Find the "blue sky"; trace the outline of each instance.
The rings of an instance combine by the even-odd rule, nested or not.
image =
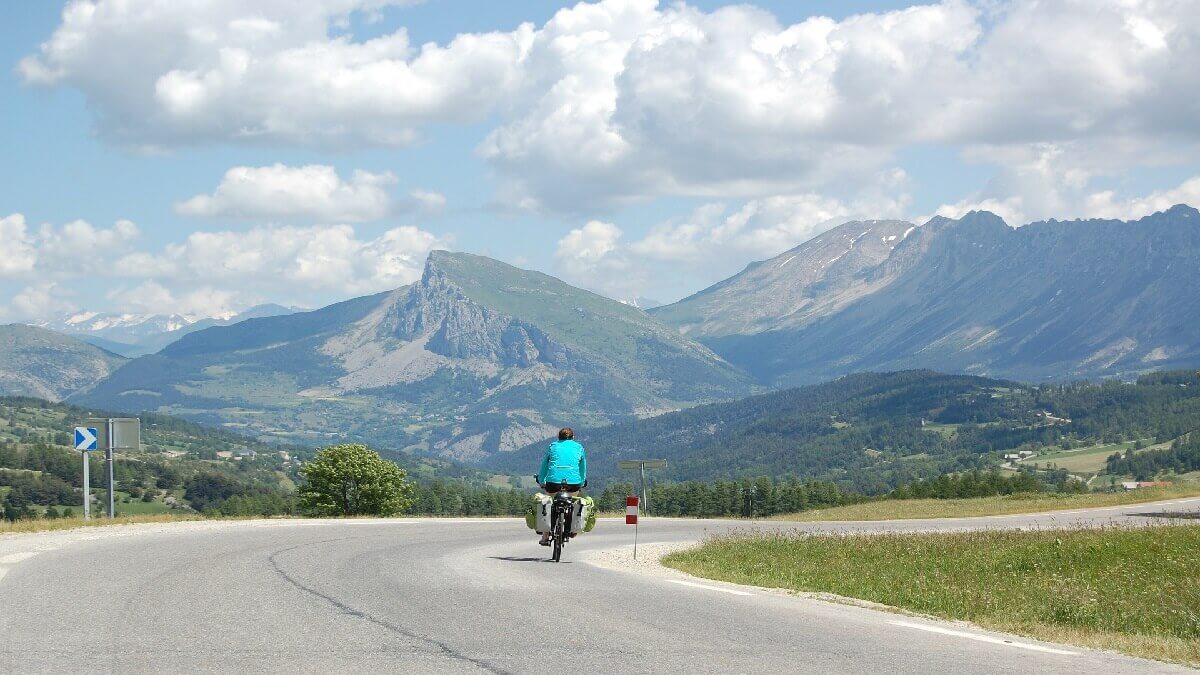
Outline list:
[[[5,161],[0,196],[0,320],[37,320],[77,309],[221,315],[264,301],[312,306],[413,281],[429,248],[446,247],[498,257],[616,297],[675,300],[851,218],[923,218],[987,207],[1017,225],[1043,218],[1110,217],[1131,219],[1200,195],[1196,90],[1200,37],[1186,2],[1028,1],[867,2],[660,3],[614,0],[576,6],[547,2],[317,0],[299,12],[283,1],[193,3],[185,13],[95,0],[86,4],[8,3],[0,12],[0,115]]]

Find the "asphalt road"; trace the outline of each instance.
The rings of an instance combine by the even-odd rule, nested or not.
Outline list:
[[[406,519],[396,520],[199,522],[0,536],[0,672],[32,672],[512,672],[911,672],[1178,672],[1178,667],[867,609],[759,590],[609,568],[589,562],[631,542],[632,528],[612,519],[567,546],[562,564],[544,563],[546,552],[518,520]],[[758,527],[867,531],[1023,527],[1150,521],[1129,513],[1164,510],[1160,504],[1072,513],[934,521],[806,524],[764,523]],[[709,533],[749,527],[746,522],[643,519],[641,542],[692,541]],[[1200,511],[1200,499],[1176,500],[1170,511]]]

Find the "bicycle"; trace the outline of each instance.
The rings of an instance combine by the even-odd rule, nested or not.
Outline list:
[[[560,562],[562,549],[565,544],[572,536],[571,527],[577,505],[572,493],[560,489],[553,496],[550,521],[551,525],[551,542],[552,550],[551,561]],[[539,485],[544,489],[545,485]]]
[[[560,562],[563,545],[570,539],[571,522],[574,514],[575,504],[570,494],[565,491],[560,491],[554,495],[551,510],[551,519],[552,527],[551,531],[552,553],[551,559],[555,562]]]

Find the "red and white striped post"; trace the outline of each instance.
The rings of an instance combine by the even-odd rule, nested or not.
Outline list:
[[[634,525],[635,529],[635,536],[633,556],[636,561],[638,531],[639,497],[635,496],[628,496],[626,499],[626,524]]]

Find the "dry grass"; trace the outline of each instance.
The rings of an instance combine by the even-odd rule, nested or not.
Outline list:
[[[663,563],[691,574],[737,583],[810,592],[824,592],[871,601],[927,615],[967,621],[992,629],[1085,646],[1117,650],[1139,656],[1200,666],[1200,524],[1090,530],[982,531],[955,533],[886,534],[861,536],[764,533],[714,538],[698,548],[666,556]]]
[[[49,520],[50,519],[39,519],[21,520],[14,522],[0,520],[0,535],[8,534],[75,529],[85,527],[99,527],[141,523],[159,523],[203,520],[207,519],[197,514],[145,514],[139,515],[121,516],[115,519],[101,518],[94,518],[90,520],[85,520],[81,517]]]
[[[881,500],[845,506],[774,516],[772,520],[807,522],[820,521],[864,521],[970,517],[1022,514],[1126,505],[1178,498],[1200,496],[1200,482],[1187,481],[1161,488],[1147,488],[1127,492],[1081,494],[1029,493],[1005,496],[961,499]]]

